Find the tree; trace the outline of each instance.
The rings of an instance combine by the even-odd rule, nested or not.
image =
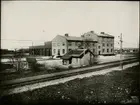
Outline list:
[[[23,56],[23,52],[19,50],[18,52],[16,48],[12,57],[11,55],[11,62],[14,66],[16,69],[16,71],[21,73],[23,69],[21,66]]]

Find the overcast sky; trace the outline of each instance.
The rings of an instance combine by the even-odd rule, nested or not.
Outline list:
[[[99,1],[101,2],[93,1],[95,2],[86,1],[82,2],[78,1],[74,2],[70,1],[57,1],[59,2],[53,1],[2,1],[1,8],[1,39],[2,37],[1,46],[3,48],[18,48],[22,47],[23,48],[32,45],[32,41],[17,41],[20,40],[31,40],[33,41],[33,45],[41,44],[43,44],[43,41],[47,41],[52,40],[55,36],[59,34],[64,35],[62,34],[68,33],[72,36],[79,36],[84,33],[92,30],[98,33],[102,31],[111,34],[115,36],[115,47],[119,46],[120,45],[116,43],[119,41],[118,37],[122,32],[124,41],[123,46],[126,47],[138,47],[139,43],[139,3],[138,1],[132,2],[134,1]]]

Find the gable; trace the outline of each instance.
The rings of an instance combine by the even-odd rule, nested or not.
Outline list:
[[[82,58],[84,55],[84,51],[86,55],[88,52],[92,54],[94,57],[94,54],[88,49],[84,50],[86,49],[79,49],[77,50],[72,50],[65,54],[62,58],[63,59],[77,58]]]
[[[54,42],[66,42],[66,38],[63,37],[59,35],[58,35],[52,40],[52,44]]]
[[[84,37],[84,38],[92,40],[91,39],[94,41],[97,41],[98,37],[99,36],[95,33],[91,32],[88,32],[83,35]]]

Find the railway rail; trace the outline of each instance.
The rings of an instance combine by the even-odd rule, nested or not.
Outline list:
[[[69,73],[65,71],[57,73],[52,73],[55,75],[48,74],[48,76],[41,78],[33,79],[29,80],[25,80],[18,82],[12,82],[10,83],[6,82],[8,83],[5,82],[1,83],[0,87],[2,90],[5,89],[9,89],[23,86],[37,83],[42,82],[53,80],[63,78],[77,75],[81,74],[88,73],[95,71],[99,71],[105,69],[119,66],[120,65],[120,61],[114,61],[116,62],[111,62],[97,65],[95,66],[84,68],[80,68],[76,70],[69,71]],[[138,59],[134,58],[136,59],[126,60],[123,61],[123,65],[130,64],[128,63],[133,63],[138,61]],[[93,67],[95,68],[92,68]]]

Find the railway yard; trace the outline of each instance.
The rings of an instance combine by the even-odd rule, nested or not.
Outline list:
[[[7,104],[11,102],[14,103],[12,104],[17,103],[21,104],[22,103],[26,104],[39,103],[58,103],[58,102],[62,103],[66,102],[71,103],[112,103],[139,103],[138,96],[138,84],[139,64],[138,58],[134,57],[130,58],[128,57],[127,59],[123,59],[123,69],[120,68],[120,60],[116,60],[109,62],[104,62],[97,64],[93,66],[78,68],[62,71],[56,72],[37,75],[34,76],[24,77],[1,81],[0,87],[1,99],[0,98],[1,104]]]

